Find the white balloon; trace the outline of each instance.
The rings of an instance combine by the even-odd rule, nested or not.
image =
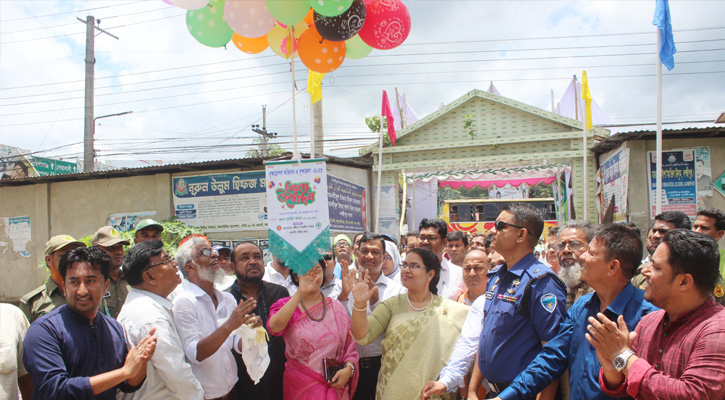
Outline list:
[[[266,35],[275,25],[275,19],[269,11],[265,0],[227,0],[224,9],[225,19],[228,25],[238,34],[244,37],[255,38]]]
[[[178,7],[188,10],[197,10],[207,6],[209,4],[209,0],[169,0],[172,4]]]

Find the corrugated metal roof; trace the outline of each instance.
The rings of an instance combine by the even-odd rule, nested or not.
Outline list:
[[[656,130],[637,130],[635,131],[621,132],[611,135],[606,140],[601,141],[591,148],[591,151],[597,154],[605,153],[618,147],[624,142],[630,140],[654,140],[656,135]],[[663,129],[662,134],[664,139],[701,138],[725,136],[725,127],[711,126],[713,127],[689,127],[677,129]]]
[[[113,170],[86,172],[15,179],[0,179],[0,186],[13,186],[78,180],[101,179],[120,177],[150,175],[161,173],[175,173],[237,168],[242,171],[262,168],[265,160],[280,160],[291,159],[293,153],[286,153],[282,156],[263,158],[238,158],[230,159],[159,165]],[[357,158],[346,158],[324,155],[323,157],[329,162],[336,164],[359,168],[372,169],[372,160]],[[308,154],[302,154],[302,158],[309,158]]]

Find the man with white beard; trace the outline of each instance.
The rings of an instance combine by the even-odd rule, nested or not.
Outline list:
[[[581,255],[585,253],[594,234],[594,230],[591,224],[585,220],[573,220],[564,225],[559,231],[557,241],[553,247],[556,252],[560,269],[558,275],[567,286],[567,293],[566,306],[567,310],[578,298],[593,291],[587,284],[581,282],[581,267],[579,259]]]
[[[257,316],[249,315],[256,307],[256,300],[251,299],[237,303],[234,297],[229,293],[216,290],[213,284],[221,282],[226,274],[219,264],[218,255],[211,247],[205,237],[193,237],[180,245],[176,255],[176,259],[185,279],[189,281],[188,289],[177,295],[173,301],[172,311],[176,327],[182,342],[184,352],[194,374],[202,385],[205,399],[221,399],[225,400],[233,398],[233,389],[238,379],[236,363],[231,351],[232,349],[241,354],[241,338],[230,334],[243,324],[250,323],[257,326],[261,325],[261,319]]]

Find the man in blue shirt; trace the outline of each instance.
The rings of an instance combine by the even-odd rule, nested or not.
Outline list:
[[[469,389],[469,398],[476,398],[476,391],[483,377],[492,385],[495,395],[504,390],[541,350],[543,345],[555,336],[565,315],[566,287],[551,270],[535,258],[533,252],[544,227],[543,217],[540,211],[528,204],[516,203],[504,208],[491,231],[495,234],[490,248],[501,254],[506,262],[488,274],[487,290],[485,295],[484,322],[478,349],[478,361],[473,372]],[[547,399],[553,397],[557,385],[553,385],[541,397]]]
[[[587,341],[585,337],[588,318],[602,312],[612,320],[616,320],[619,315],[623,315],[628,327],[635,327],[643,316],[656,309],[653,305],[644,300],[644,292],[634,287],[630,281],[640,263],[643,248],[641,238],[631,229],[618,223],[599,226],[587,250],[580,258],[582,269],[580,278],[596,291],[580,298],[570,309],[556,336],[548,342],[541,352],[515,380],[498,397],[503,400],[520,399],[531,397],[554,380],[559,379],[568,366],[570,373],[570,399],[611,399],[601,391],[598,381],[600,366],[595,350]]]
[[[110,283],[109,274],[111,258],[100,249],[80,247],[72,250],[61,258],[58,268],[63,281],[66,304],[43,316],[30,326],[23,344],[23,362],[33,379],[33,399],[115,399],[117,388],[125,392],[132,392],[138,389],[145,379],[147,362],[153,355],[156,343],[153,330],[134,347],[127,351],[122,327],[117,321],[98,312],[98,306]]]

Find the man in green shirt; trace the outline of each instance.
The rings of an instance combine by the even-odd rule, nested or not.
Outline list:
[[[28,319],[31,323],[43,315],[66,303],[62,287],[62,278],[58,269],[58,265],[62,256],[69,251],[77,247],[86,247],[84,243],[79,241],[68,235],[58,235],[53,237],[46,243],[45,256],[45,261],[47,266],[50,271],[50,276],[44,284],[20,298],[20,307],[23,311]]]
[[[130,242],[122,238],[119,232],[111,226],[105,226],[98,229],[94,234],[91,240],[92,246],[96,247],[105,252],[111,259],[111,264],[109,272],[110,278],[110,283],[108,291],[104,297],[104,305],[102,305],[101,311],[106,312],[110,317],[115,318],[118,316],[128,294],[130,287],[121,269],[124,259],[125,254],[124,247],[130,245]],[[105,304],[106,310],[102,309]]]
[[[698,212],[697,217],[693,225],[692,230],[709,236],[718,241],[722,238],[725,233],[725,213],[718,209],[710,208]],[[718,303],[725,305],[725,287],[723,283],[723,275],[725,275],[725,255],[723,251],[723,247],[719,245],[720,257],[720,262],[719,266],[720,276],[716,284],[714,291],[715,298]]]

